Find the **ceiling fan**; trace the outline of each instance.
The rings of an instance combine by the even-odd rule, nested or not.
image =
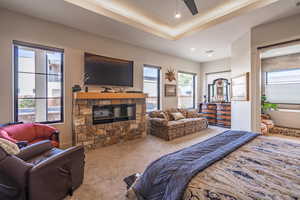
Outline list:
[[[194,15],[198,14],[198,10],[196,5],[195,0],[183,0],[186,5],[192,14],[193,15]]]

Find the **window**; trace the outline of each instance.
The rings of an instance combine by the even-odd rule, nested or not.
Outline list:
[[[15,120],[18,122],[29,122],[50,123],[63,122],[63,54],[64,56],[63,50],[59,49],[46,47],[38,45],[34,45],[21,42],[14,41],[14,51],[15,79]]]
[[[292,104],[300,104],[300,69],[290,69],[286,70],[282,70],[278,71],[266,72],[265,93],[269,101],[273,103]]]
[[[195,108],[195,86],[196,76],[195,74],[180,72],[178,74],[178,107],[181,108]]]
[[[160,108],[160,68],[147,65],[144,66],[143,77],[143,87],[144,93],[146,93],[148,94],[148,98],[146,100],[146,106],[147,112],[148,112],[161,109]]]

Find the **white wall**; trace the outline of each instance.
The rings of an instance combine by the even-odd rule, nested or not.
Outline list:
[[[231,49],[231,73],[232,77],[235,77],[243,74],[247,72],[251,72],[251,34],[252,33],[248,32],[233,43]],[[231,106],[232,104],[232,129],[238,130],[242,130],[251,131],[251,101],[232,101]],[[251,80],[251,76],[250,74],[250,78]]]
[[[293,40],[300,39],[300,14],[266,24],[260,25],[252,29],[251,34],[251,41],[252,63],[252,77],[254,77],[251,87],[253,88],[253,92],[251,96],[252,101],[252,113],[253,111],[252,120],[252,129],[258,131],[260,128],[260,105],[261,89],[260,75],[261,71],[260,69],[259,52],[257,48],[269,45],[276,44]],[[291,113],[279,113],[286,117],[290,120],[289,125],[292,123],[293,125],[299,124],[300,118],[300,113],[293,113],[291,116]],[[282,123],[283,126],[286,123]]]
[[[125,59],[134,60],[134,89],[142,89],[143,82],[142,79],[142,69],[143,64],[147,64],[161,66],[163,75],[168,68],[180,69],[182,71],[197,73],[200,78],[200,64],[179,58],[167,55],[131,45],[121,42],[94,35],[61,25],[30,17],[5,10],[0,9],[0,45],[1,49],[0,58],[0,115],[0,123],[8,122],[13,120],[13,94],[12,41],[16,40],[61,48],[65,49],[64,73],[65,71],[65,119],[64,123],[55,125],[61,132],[62,145],[66,146],[71,144],[72,132],[71,120],[72,96],[71,88],[75,84],[80,84],[80,80],[83,72],[83,55],[85,51],[101,55]],[[177,107],[177,98],[163,98],[164,94],[162,98],[163,107]],[[162,91],[164,87],[164,77],[162,80]]]
[[[208,83],[206,79],[206,74],[209,73],[216,73],[220,72],[229,71],[231,70],[231,59],[229,58],[225,58],[223,59],[207,62],[201,63],[201,71],[200,75],[201,87],[201,98],[203,98],[203,95],[207,95],[208,94],[207,85]]]

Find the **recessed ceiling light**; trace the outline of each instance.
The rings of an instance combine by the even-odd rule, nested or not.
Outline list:
[[[193,47],[189,49],[191,50],[189,51],[193,52],[197,49]]]
[[[181,18],[181,14],[180,13],[176,13],[174,17],[177,19]]]
[[[206,51],[206,53],[208,57],[212,57],[214,53],[214,51],[213,50],[210,50]]]

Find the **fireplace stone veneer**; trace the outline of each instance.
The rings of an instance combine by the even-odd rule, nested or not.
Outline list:
[[[136,139],[141,137],[146,136],[146,110],[145,99],[111,99],[107,100],[99,99],[76,99],[75,97],[73,105],[73,145],[83,145],[87,149],[92,149],[119,143],[125,141]],[[116,121],[109,123],[101,123],[97,124],[93,119],[93,108],[110,107],[109,104],[112,107],[115,107],[127,105],[134,108],[135,116],[128,119],[130,120],[124,120]]]

